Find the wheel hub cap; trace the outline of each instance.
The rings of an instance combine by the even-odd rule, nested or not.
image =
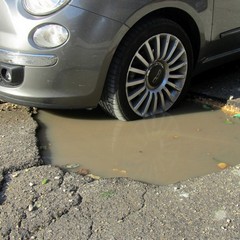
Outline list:
[[[144,42],[137,50],[130,63],[127,75],[126,84],[126,94],[129,105],[134,113],[142,117],[150,116],[159,113],[164,112],[171,108],[181,94],[186,80],[188,68],[188,61],[186,49],[180,40],[175,36],[168,33],[162,33],[151,37]]]
[[[152,64],[146,74],[146,79],[147,87],[152,90],[157,88],[163,83],[165,76],[165,69],[162,63],[158,62]]]

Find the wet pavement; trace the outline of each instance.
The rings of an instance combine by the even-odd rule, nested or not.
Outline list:
[[[235,61],[237,62],[232,62],[216,68],[212,69],[197,76],[193,79],[192,84],[190,91],[196,94],[204,95],[205,96],[222,100],[227,103],[233,106],[240,107],[240,66],[239,61]]]
[[[158,184],[166,184],[178,182],[193,177],[205,175],[212,172],[221,171],[221,163],[227,166],[232,166],[240,164],[239,132],[240,126],[240,120],[227,115],[220,110],[216,110],[205,104],[196,104],[192,100],[188,99],[181,104],[178,108],[162,116],[139,121],[129,122],[116,121],[108,117],[102,112],[98,110],[92,111],[73,111],[69,112],[59,111],[39,111],[38,118],[38,122],[41,128],[42,137],[40,142],[43,147],[42,155],[45,162],[73,171],[78,172],[87,169],[93,174],[103,177],[127,177],[144,182]]]
[[[76,173],[68,172],[52,166],[43,166],[38,154],[37,141],[35,133],[38,126],[31,116],[33,112],[29,109],[7,104],[1,105],[0,118],[1,116],[0,133],[1,139],[0,152],[0,239],[118,239],[206,239],[235,240],[239,239],[240,219],[240,207],[239,203],[240,195],[239,187],[240,179],[240,166],[230,167],[220,172],[164,186],[143,183],[125,178],[97,179],[92,176],[84,177]],[[234,92],[238,93],[238,79],[240,72],[236,74]],[[225,100],[234,95],[232,92],[226,95]],[[228,79],[232,80],[231,72]],[[201,89],[197,87],[202,95]],[[203,78],[207,80],[207,75]]]
[[[239,167],[232,168],[219,173],[197,178],[172,185],[164,186],[149,185],[124,178],[102,179],[93,181],[88,178],[84,178],[77,174],[64,172],[57,168],[48,166],[42,166],[12,173],[5,176],[4,192],[5,198],[0,207],[0,229],[2,239],[77,239],[82,240],[89,239],[93,240],[98,239],[134,240],[139,239],[204,239],[235,240],[239,239],[240,220],[239,215],[239,189],[240,171]]]

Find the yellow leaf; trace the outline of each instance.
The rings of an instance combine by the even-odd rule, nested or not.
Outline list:
[[[88,174],[87,176],[95,180],[99,180],[100,178],[100,176],[97,176],[92,174]]]
[[[221,169],[226,169],[228,166],[229,165],[223,162],[220,163],[218,163],[217,166]]]
[[[123,174],[127,174],[127,171],[126,170],[122,170],[115,168],[111,169],[115,172],[117,172]]]

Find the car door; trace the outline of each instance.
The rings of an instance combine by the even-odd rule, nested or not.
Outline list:
[[[214,3],[213,22],[212,37],[212,41],[216,43],[214,43],[215,54],[219,54],[228,55],[231,53],[240,51],[240,0],[215,0]]]

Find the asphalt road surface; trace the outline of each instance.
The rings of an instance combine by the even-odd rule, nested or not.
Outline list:
[[[95,179],[89,176],[85,177],[74,173],[67,173],[56,167],[50,166],[44,166],[39,155],[38,144],[36,133],[38,125],[32,116],[36,112],[27,108],[9,104],[0,104],[0,219],[0,239],[6,240],[19,239],[79,239],[83,240],[108,239],[124,240],[141,239],[200,239],[235,240],[240,239],[240,193],[239,189],[240,177],[240,166],[229,168],[221,172],[165,186],[158,186],[134,181],[124,178],[102,179]],[[215,75],[213,71],[200,76],[198,83],[191,88],[193,92],[227,100],[231,98],[230,104],[238,104],[240,74],[239,65],[235,63],[233,72],[229,70],[218,69],[222,73]],[[220,79],[224,79],[223,83]]]

